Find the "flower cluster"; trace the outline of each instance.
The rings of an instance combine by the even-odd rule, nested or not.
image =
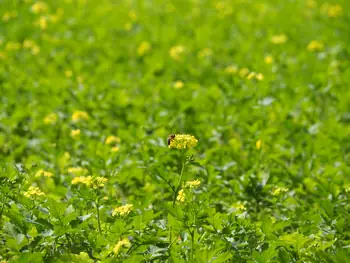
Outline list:
[[[87,112],[83,111],[75,111],[72,115],[72,121],[77,122],[81,120],[88,120],[89,118],[89,116]]]
[[[144,42],[141,43],[137,50],[137,54],[140,56],[143,56],[151,51],[151,46],[149,42],[144,41]]]
[[[73,178],[71,182],[73,185],[78,184],[83,184],[87,186],[88,187],[92,186],[95,190],[96,189],[100,187],[103,187],[108,180],[107,178],[101,177],[97,177],[93,178],[92,176],[79,176],[74,178]]]
[[[44,123],[47,124],[54,124],[56,123],[58,118],[56,113],[51,113],[47,115],[44,119]]]
[[[113,145],[113,147],[111,149],[112,152],[117,152],[119,151],[119,147],[116,145],[118,144],[122,141],[121,140],[119,137],[112,135],[111,135],[106,138],[105,143],[107,145]]]
[[[323,43],[320,42],[316,40],[314,40],[310,42],[307,47],[307,50],[311,52],[316,51],[320,51],[322,50],[324,46]]]
[[[122,247],[130,247],[131,245],[131,244],[128,238],[123,238],[122,240],[118,241],[118,243],[114,246],[113,250],[114,254],[117,254],[115,255],[119,254],[120,251]]]
[[[176,198],[177,201],[180,202],[184,202],[185,200],[186,194],[185,196],[184,189],[181,189],[178,193],[177,197]]]
[[[133,204],[126,204],[126,205],[114,208],[113,213],[112,211],[112,216],[119,215],[127,215],[131,212],[133,208]]]
[[[191,189],[199,187],[200,183],[201,184],[200,180],[197,179],[192,181],[187,181],[185,185],[185,187],[187,187]]]
[[[184,149],[188,148],[192,148],[196,146],[198,142],[198,141],[194,136],[187,134],[176,134],[170,141],[169,146],[167,147],[171,148]]]
[[[85,168],[79,167],[70,167],[69,169],[68,167],[68,172],[73,174],[75,175],[79,175],[87,173],[89,171]]]
[[[43,196],[46,194],[44,193],[37,187],[31,186],[25,193],[24,191],[24,196],[28,197]]]
[[[282,34],[278,35],[274,35],[270,38],[270,42],[277,45],[282,44],[284,44],[288,39],[288,38],[285,34]]]
[[[185,48],[183,46],[179,45],[177,46],[175,46],[170,49],[169,53],[171,58],[175,60],[179,61],[181,60],[183,55],[185,51]]]
[[[264,75],[262,73],[250,72],[250,70],[249,69],[245,67],[240,69],[236,66],[234,65],[230,65],[226,67],[224,71],[227,74],[232,75],[238,73],[238,74],[241,78],[245,78],[248,80],[256,79],[257,80],[261,81],[264,79]]]
[[[50,177],[48,178],[53,177],[54,174],[52,172],[46,171],[42,169],[41,169],[36,172],[35,177],[41,177],[39,176]]]
[[[176,89],[180,89],[184,87],[184,83],[181,81],[179,80],[174,83],[174,88]]]

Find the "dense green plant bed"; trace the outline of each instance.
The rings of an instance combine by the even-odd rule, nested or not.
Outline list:
[[[350,262],[350,38],[350,0],[290,0],[180,0],[172,1],[150,0],[0,0],[0,262],[82,262],[260,262]]]

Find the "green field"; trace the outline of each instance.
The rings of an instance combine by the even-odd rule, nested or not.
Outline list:
[[[350,0],[208,0],[0,0],[0,262],[39,263],[73,262],[77,263],[108,262],[163,262],[252,263],[280,262],[317,263],[350,263]]]

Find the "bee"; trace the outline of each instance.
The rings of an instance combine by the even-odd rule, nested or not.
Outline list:
[[[167,139],[168,146],[170,146],[170,143],[174,140],[175,136],[175,134],[170,134]]]

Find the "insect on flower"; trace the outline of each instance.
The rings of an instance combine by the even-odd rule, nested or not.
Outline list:
[[[175,134],[170,134],[167,139],[168,146],[170,146],[170,143],[174,140],[175,136]]]

